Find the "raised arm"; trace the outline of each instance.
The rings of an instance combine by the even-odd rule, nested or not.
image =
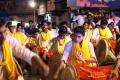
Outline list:
[[[13,57],[14,56],[23,60],[27,62],[31,65],[34,65],[38,68],[42,68],[44,70],[44,74],[47,75],[49,71],[49,67],[44,63],[38,55],[33,52],[32,53],[29,49],[25,48],[26,47],[21,45],[21,43],[20,45],[16,39],[10,36],[7,36],[6,38],[7,40],[10,44],[12,48],[13,53]]]

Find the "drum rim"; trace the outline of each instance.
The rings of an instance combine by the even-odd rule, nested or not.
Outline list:
[[[72,64],[66,64],[65,68],[62,70],[66,69],[67,67],[68,69],[72,67],[73,70],[75,74],[75,80],[77,80],[77,72],[74,65]],[[63,73],[63,70],[62,72],[61,74]],[[61,75],[60,76],[61,79]]]
[[[75,80],[77,79],[77,72],[74,65],[73,64],[70,64],[66,66],[72,66],[73,70],[74,68],[75,76]]]
[[[106,47],[106,51],[105,60],[106,58],[109,53],[109,46],[107,40],[103,39],[105,41]]]
[[[103,41],[105,42],[106,48],[105,54],[103,60],[102,59],[100,63],[97,56],[98,64],[99,65],[101,65],[107,57],[107,56],[109,53],[109,49],[108,40],[106,39],[103,39],[99,40],[98,45],[100,41]]]

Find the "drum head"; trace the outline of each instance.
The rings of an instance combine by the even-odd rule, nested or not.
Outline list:
[[[76,77],[77,74],[75,69],[74,66],[70,65],[67,65],[63,70],[60,76],[60,80],[77,80],[77,75]]]
[[[97,59],[99,65],[101,65],[105,59],[108,54],[108,47],[107,40],[100,40],[96,47],[95,52]]]

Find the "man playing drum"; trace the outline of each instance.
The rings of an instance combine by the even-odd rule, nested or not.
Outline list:
[[[109,55],[113,60],[116,60],[116,57],[114,55],[115,52],[114,52],[115,47],[112,47],[115,46],[115,43],[113,44],[113,41],[112,41],[113,36],[109,28],[107,27],[108,23],[106,19],[101,20],[101,25],[100,28],[96,28],[96,30],[94,30],[94,32],[93,32],[93,42],[96,42],[96,46],[95,46],[96,49],[96,46],[98,46],[98,44],[102,40],[106,41],[106,43],[108,44],[108,47],[106,48],[111,49],[109,50]],[[115,42],[115,41],[114,42]]]
[[[78,27],[74,29],[74,33],[72,37],[72,41],[68,42],[65,47],[61,61],[61,63],[56,72],[54,76],[54,79],[57,79],[60,72],[64,67],[64,65],[67,61],[67,60],[70,55],[70,60],[71,64],[72,64],[77,68],[80,66],[93,66],[92,63],[96,63],[96,57],[94,51],[93,45],[85,40],[84,38],[85,32],[83,28],[79,27]]]
[[[91,26],[89,22],[85,22],[83,25],[83,26],[85,30],[85,34],[84,39],[85,37],[86,41],[89,41],[89,43],[92,38],[92,31],[90,30],[90,26]]]
[[[43,48],[46,52],[43,53],[49,52],[47,51],[49,50],[51,46],[50,43],[51,38],[52,40],[52,35],[50,31],[48,30],[48,26],[49,27],[47,22],[45,20],[42,24],[42,32],[40,34],[38,44],[38,48],[40,52]],[[46,54],[43,54],[43,58],[46,59]]]
[[[38,43],[39,34],[39,30],[37,29],[35,29],[32,36],[31,35],[28,39],[27,47],[31,50],[33,50],[37,47]]]
[[[63,26],[59,26],[59,31],[58,32],[59,34],[56,38],[52,39],[51,44],[52,42],[52,46],[49,51],[52,52],[52,56],[49,58],[49,62],[50,72],[48,76],[48,78],[49,80],[53,80],[53,76],[55,73],[55,72],[59,66],[59,65],[61,61],[61,57],[62,57],[65,45],[70,41],[71,41],[71,40],[70,36],[67,36],[67,27]]]
[[[60,26],[58,33],[60,34],[55,38],[51,40],[53,41],[51,41],[53,45],[52,46],[50,49],[51,52],[52,50],[52,53],[56,54],[57,53],[62,56],[63,54],[64,49],[65,45],[72,39],[68,36],[67,37],[68,30],[67,32],[67,27],[63,26]]]
[[[93,40],[95,40],[97,44],[99,41],[99,40],[104,39],[106,39],[107,40],[113,37],[111,32],[107,26],[108,23],[107,20],[103,19],[101,22],[101,24],[100,28],[96,28],[93,32],[93,38],[92,36]]]
[[[5,23],[4,20],[1,19],[0,22],[0,80],[22,80],[18,78],[20,75],[19,73],[13,57],[14,56],[18,58],[20,58],[24,60],[30,64],[31,65],[33,65],[37,67],[38,68],[42,68],[44,70],[44,74],[47,75],[49,71],[49,67],[40,59],[42,58],[39,58],[39,56],[27,49],[19,43],[16,39],[11,36],[4,34],[6,31]]]

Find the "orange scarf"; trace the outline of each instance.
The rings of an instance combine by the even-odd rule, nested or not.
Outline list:
[[[80,54],[81,53],[83,58],[86,59],[92,58],[91,57],[88,46],[87,41],[83,39],[82,44],[81,42],[81,47],[78,43],[72,42],[72,61],[74,65],[76,65],[80,64],[82,66],[92,66],[91,63],[85,62],[84,63],[78,60],[77,58],[77,54]]]
[[[35,38],[33,37],[29,37],[28,46],[32,48],[34,48],[36,43],[35,42]]]

